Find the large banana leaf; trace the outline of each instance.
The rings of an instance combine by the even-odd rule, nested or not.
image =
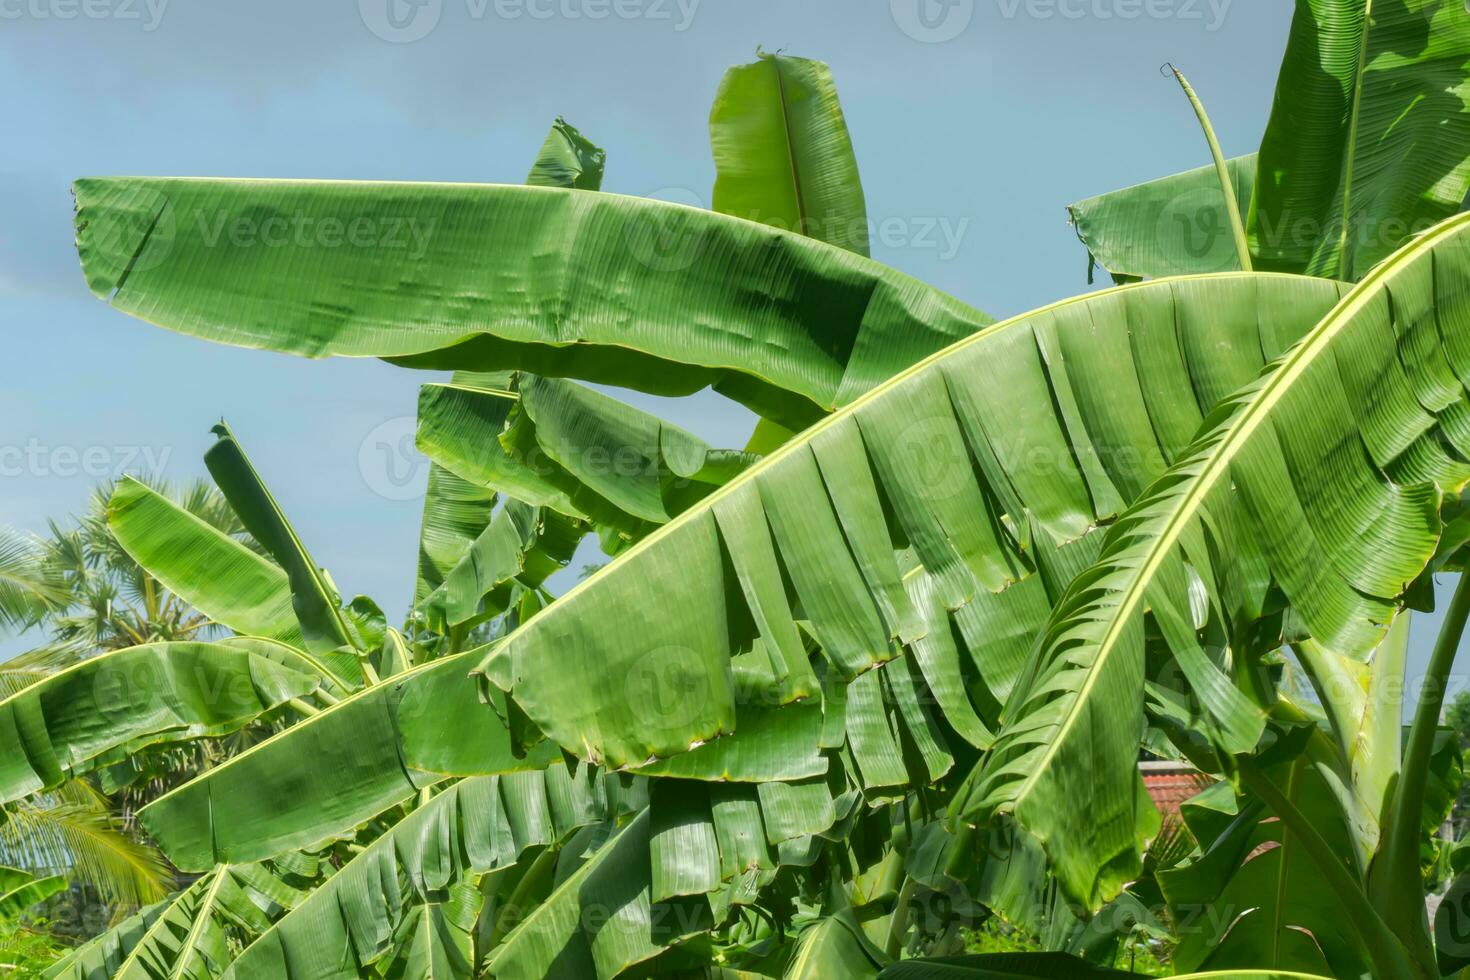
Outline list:
[[[261,860],[338,835],[447,776],[544,768],[557,754],[549,744],[520,759],[513,754],[509,733],[496,713],[480,705],[464,674],[480,655],[471,651],[410,670],[348,698],[162,796],[138,813],[142,824],[178,868],[200,871],[222,864]]]
[[[1235,270],[1240,268],[1216,169],[1210,165],[1083,200],[1068,206],[1069,217],[1079,238],[1088,249],[1090,263],[1102,266],[1117,283],[1140,279]],[[1226,161],[1241,214],[1248,212],[1256,174],[1256,154]]]
[[[1298,0],[1271,115],[1260,149],[1259,176],[1249,218],[1249,234],[1259,267],[1357,280],[1414,234],[1457,212],[1470,188],[1470,21],[1461,5],[1434,0]]]
[[[303,637],[292,606],[288,575],[279,567],[130,476],[119,480],[108,501],[107,522],[119,544],[164,586],[211,619],[241,634],[259,636],[299,645]]]
[[[743,220],[668,203],[561,189],[487,185],[132,178],[98,178],[76,182],[78,250],[92,291],[126,312],[181,332],[221,342],[312,356],[341,355],[404,358],[416,366],[461,369],[523,369],[546,375],[574,376],[667,394],[683,394],[713,383],[758,410],[802,424],[874,386],[902,368],[991,322],[985,315],[901,273],[833,246]],[[358,229],[333,248],[308,247],[290,239],[262,247],[284,216],[310,229]]]
[[[717,172],[711,205],[716,211],[798,233],[868,256],[867,214],[857,164],[830,70],[825,63],[786,55],[758,52],[758,61],[727,70],[710,113],[711,144]]]
[[[1244,383],[1330,309],[1340,295],[1337,284],[1304,278],[1236,274],[1146,283],[1070,300],[998,325],[914,367],[795,440],[640,543],[494,648],[478,667],[489,693],[504,689],[544,732],[574,755],[620,767],[685,753],[708,757],[707,778],[745,778],[718,767],[731,759],[739,715],[765,722],[809,709],[773,706],[801,699],[809,666],[801,632],[821,645],[820,668],[837,687],[931,636],[939,653],[953,631],[994,705],[1005,699],[1022,669],[1027,643],[1074,568],[1091,560],[1102,535],[1095,529],[1164,470],[1217,400]],[[792,679],[773,701],[738,697],[730,663],[748,651],[769,661],[773,677]],[[801,746],[766,729],[750,754],[784,760]],[[917,606],[900,583],[896,551],[927,598]],[[955,692],[957,675],[925,669],[925,682]],[[853,701],[876,693],[876,676],[853,688]],[[1238,707],[1223,693],[1210,706],[1228,717]],[[1206,662],[1195,673],[1204,684],[1214,667]]]
[[[271,654],[213,643],[173,642],[134,647],[98,656],[41,680],[0,702],[0,800],[11,801],[58,785],[68,777],[81,775],[148,745],[225,734],[294,699],[305,697],[320,688],[324,680],[308,659],[292,655],[288,647]]]
[[[452,785],[404,818],[361,852],[242,953],[227,975],[236,980],[359,977],[403,944],[398,930],[409,914],[484,873],[513,864],[529,848],[555,846],[574,829],[608,820],[637,807],[617,778],[581,771],[574,776],[558,763],[539,771],[467,779]]]
[[[1267,572],[1312,636],[1341,655],[1363,657],[1378,644],[1405,591],[1434,555],[1440,530],[1439,501],[1470,481],[1465,377],[1470,376],[1470,217],[1444,223],[1378,267],[1297,345],[1214,411],[1191,446],[1111,528],[1097,562],[1075,579],[1037,640],[1027,675],[1013,691],[996,744],[952,808],[956,818],[977,824],[1006,813],[1041,841],[1072,900],[1096,908],[1137,872],[1140,841],[1135,827],[1139,796],[1134,733],[1143,726],[1144,612],[1148,608],[1180,665],[1202,658],[1211,628],[1231,646],[1235,668],[1248,677],[1262,651],[1231,626],[1260,614],[1247,583]],[[1206,633],[1169,626],[1192,591],[1207,613]]]

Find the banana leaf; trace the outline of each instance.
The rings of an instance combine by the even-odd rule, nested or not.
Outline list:
[[[1027,644],[1072,573],[1094,557],[1105,524],[1182,450],[1206,413],[1326,314],[1341,295],[1337,284],[1307,278],[1236,274],[1150,282],[1070,300],[998,325],[907,371],[790,443],[635,546],[495,647],[476,668],[487,697],[506,691],[546,735],[577,756],[618,768],[686,754],[708,757],[704,775],[686,769],[668,773],[695,778],[794,778],[734,775],[718,767],[734,754],[741,713],[765,726],[757,753],[783,763],[800,744],[770,735],[772,720],[807,712],[808,635],[822,651],[816,667],[832,680],[834,692],[931,633],[900,580],[896,552],[905,557],[904,576],[925,579],[929,607],[943,611],[934,632],[962,640],[967,669],[980,676],[977,720],[1005,699],[1024,668]],[[766,700],[738,696],[731,663],[740,656],[764,656],[782,689]],[[1240,707],[1227,690],[1210,698],[1211,710],[1235,719]],[[954,675],[925,670],[925,682],[955,690]],[[1219,671],[1206,662],[1194,673],[1204,685]],[[953,727],[985,741],[974,719]]]
[[[1470,187],[1470,21],[1459,6],[1432,0],[1367,3],[1362,0],[1298,0],[1272,110],[1260,148],[1259,175],[1247,226],[1259,268],[1357,280],[1415,235],[1459,211]]]
[[[1083,200],[1068,206],[1069,217],[1076,233],[1089,252],[1089,283],[1092,265],[1101,265],[1117,283],[1169,276],[1238,270],[1239,264],[1215,166],[1210,165]],[[1248,212],[1256,174],[1255,153],[1226,161],[1241,214]]]
[[[855,157],[830,70],[825,63],[787,55],[758,52],[757,62],[729,68],[721,82],[710,115],[711,144],[717,172],[712,201],[713,210],[795,232],[865,256],[869,255],[866,206]]]
[[[614,384],[662,394],[687,394],[712,384],[763,414],[803,425],[888,378],[896,371],[991,322],[984,314],[890,268],[808,238],[723,215],[660,202],[555,188],[480,185],[97,177],[76,182],[78,249],[91,290],[120,309],[174,330],[220,342],[312,356],[379,356],[427,369],[522,370]],[[285,215],[317,232],[345,229],[341,247],[304,249],[293,237],[267,249]],[[558,257],[548,265],[548,242]]]
[[[1455,218],[1418,239],[1378,267],[1299,342],[1211,413],[1190,448],[1111,526],[1097,561],[1073,580],[1036,641],[1027,673],[1010,696],[994,747],[950,808],[955,821],[979,824],[1007,814],[1040,841],[1067,893],[1077,904],[1097,908],[1137,874],[1140,848],[1137,813],[1146,806],[1136,771],[1137,733],[1143,726],[1145,608],[1164,632],[1170,655],[1182,666],[1209,656],[1210,636],[1225,638],[1242,684],[1259,678],[1261,646],[1241,634],[1237,624],[1260,616],[1260,596],[1249,584],[1267,574],[1310,635],[1339,654],[1362,659],[1378,645],[1410,586],[1434,556],[1441,526],[1439,504],[1470,481],[1465,378],[1470,370],[1470,218]],[[1201,632],[1169,626],[1191,605],[1207,614]],[[1225,757],[1250,750],[1218,745]]]
[[[200,612],[237,633],[276,639],[295,646],[302,643],[301,629],[294,614],[287,574],[278,566],[131,477],[120,479],[108,500],[107,521],[118,543],[154,578]]]
[[[18,869],[0,866],[0,928],[8,929],[34,906],[52,896],[66,890],[70,884],[64,875],[39,877]]]
[[[227,734],[294,699],[306,697],[322,686],[323,678],[307,659],[276,651],[270,656],[217,643],[187,641],[144,645],[100,655],[45,678],[0,701],[0,800],[11,801],[60,785],[66,779],[84,774],[147,746]]]

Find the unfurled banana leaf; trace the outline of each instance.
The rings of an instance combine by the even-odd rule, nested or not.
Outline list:
[[[487,185],[132,178],[102,178],[77,181],[79,250],[91,289],[120,309],[172,329],[220,342],[312,356],[338,355],[401,358],[418,367],[482,370],[518,368],[544,375],[571,376],[666,394],[687,394],[711,383],[759,411],[800,426],[888,378],[896,371],[991,322],[984,314],[901,273],[832,246],[743,220],[662,202],[557,189]],[[307,249],[269,237],[286,215],[318,231],[344,229],[341,247]]]
[[[453,385],[425,385],[420,393],[418,445],[433,461],[465,480],[580,520],[591,520],[633,540],[643,536],[756,462],[752,454],[714,450],[689,432],[609,396],[565,380],[519,376],[513,392],[498,392]]]
[[[1316,640],[1343,655],[1364,657],[1380,640],[1404,593],[1436,553],[1441,498],[1470,482],[1470,418],[1463,378],[1470,376],[1470,218],[1456,218],[1414,242],[1376,269],[1299,343],[1210,415],[1196,440],[1110,529],[1098,561],[1075,579],[1038,638],[1028,673],[1009,698],[996,744],[952,807],[957,821],[981,823],[1007,813],[1044,845],[1059,879],[1074,901],[1096,908],[1137,872],[1140,841],[1135,826],[1140,802],[1134,733],[1141,728],[1146,608],[1164,633],[1169,651],[1181,667],[1208,655],[1209,636],[1231,645],[1237,675],[1247,683],[1263,651],[1235,628],[1262,608],[1249,583],[1267,573]],[[1193,593],[1206,615],[1203,633],[1168,626]],[[1128,399],[1114,395],[1115,411]]]
[[[415,928],[429,930],[431,935],[402,936],[402,924],[446,895],[455,895],[479,875],[514,864],[529,848],[555,846],[577,828],[606,821],[637,807],[638,792],[624,789],[618,778],[581,771],[574,775],[557,763],[539,771],[467,779],[454,784],[424,803],[357,855],[240,955],[227,975],[235,980],[285,980],[359,977],[409,941],[409,955],[428,955],[434,948],[435,912],[423,911]]]
[[[1207,166],[1083,200],[1068,206],[1069,217],[1079,238],[1088,249],[1090,262],[1103,267],[1116,283],[1139,279],[1236,270],[1240,268],[1216,168]],[[1228,168],[1241,214],[1248,212],[1256,174],[1256,158],[1255,154],[1228,160]]]
[[[339,606],[339,600],[310,556],[228,427],[222,422],[212,430],[219,439],[205,454],[205,463],[216,483],[250,534],[266,548],[285,571],[291,591],[292,604],[308,649],[325,655],[352,644],[352,637]]]
[[[304,895],[259,864],[216,867],[169,899],[148,909],[81,948],[46,974],[49,979],[86,980],[101,976],[114,980],[155,980],[159,978],[213,979],[222,975],[235,955],[231,945],[240,936],[253,937],[265,931],[284,911],[302,899]]]
[[[380,812],[448,776],[545,768],[557,755],[553,746],[544,745],[523,758],[515,758],[507,728],[494,711],[481,705],[464,674],[480,655],[473,652],[442,659],[396,676],[344,700],[153,801],[138,814],[142,824],[178,868],[201,871],[219,864],[262,860],[345,833]]]
[[[30,685],[0,703],[0,800],[10,801],[57,786],[67,778],[83,774],[146,746],[225,734],[294,699],[306,697],[323,685],[323,679],[308,659],[279,653],[270,657],[218,643],[174,642],[134,647],[98,656]]]
[[[1180,928],[1181,941],[1174,953],[1174,963],[1182,971],[1257,967],[1338,976],[1370,975],[1373,967],[1341,902],[1323,884],[1321,875],[1296,838],[1258,802],[1237,800],[1229,783],[1220,783],[1182,807],[1183,818],[1202,846],[1202,855],[1188,865],[1161,873],[1159,883]],[[1323,778],[1304,759],[1284,765],[1270,776],[1345,859],[1353,849],[1353,835]]]
[[[671,756],[744,752],[783,764],[805,746],[777,735],[737,751],[740,715],[766,723],[812,709],[797,702],[811,668],[803,634],[818,643],[834,690],[928,637],[937,645],[959,642],[992,719],[1022,671],[1030,638],[1075,568],[1088,564],[1102,538],[1097,528],[1165,469],[1216,401],[1246,382],[1334,306],[1340,288],[1320,279],[1238,274],[1152,282],[1070,300],[992,328],[905,372],[792,442],[637,545],[513,634],[478,666],[488,692],[506,689],[543,732],[574,754],[617,767]],[[769,698],[738,697],[731,657],[763,658],[781,688]],[[1251,732],[1227,686],[1212,688],[1206,707]],[[923,579],[927,605],[916,605],[901,583],[895,552],[902,552],[904,575]],[[925,683],[956,692],[958,673],[924,669]],[[1209,662],[1191,662],[1194,679],[1206,686],[1219,671]],[[984,743],[983,725],[957,716],[953,727]],[[711,765],[705,775],[683,769],[670,774],[732,779]],[[854,689],[854,698],[870,697],[875,676]],[[1137,732],[1116,735],[1136,755]],[[929,609],[944,611],[931,632]]]
[[[867,214],[857,164],[830,70],[825,63],[786,55],[758,53],[758,61],[727,70],[710,114],[711,143],[717,172],[711,207],[716,211],[801,234],[868,256]]]
[[[108,524],[120,545],[159,582],[209,618],[241,634],[265,637],[299,645],[302,633],[293,610],[287,575],[280,567],[131,477],[123,477],[116,485],[108,501]]]
[[[1259,174],[1249,218],[1251,246],[1261,268],[1357,280],[1411,237],[1460,210],[1470,185],[1470,19],[1461,5],[1434,0],[1298,0],[1272,112],[1260,149]]]
[[[18,869],[0,866],[0,928],[8,928],[27,913],[31,908],[46,899],[67,889],[69,882],[64,875],[38,877]]]

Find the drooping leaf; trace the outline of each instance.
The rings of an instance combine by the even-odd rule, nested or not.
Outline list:
[[[8,928],[34,906],[55,894],[66,890],[68,882],[64,875],[37,877],[22,870],[0,866],[0,928]]]
[[[868,256],[867,212],[854,153],[829,68],[825,63],[787,55],[759,53],[756,62],[730,68],[723,78],[710,114],[711,143],[717,172],[711,207],[716,211],[801,234]]]
[[[601,148],[596,146],[559,115],[554,122],[526,180],[527,185],[570,188],[600,191],[607,153]]]
[[[506,690],[542,730],[571,753],[617,767],[688,753],[724,763],[741,713],[764,724],[811,709],[796,702],[812,669],[801,633],[820,645],[825,672],[842,684],[899,654],[932,629],[950,629],[964,648],[967,666],[920,657],[926,682],[956,692],[956,675],[972,669],[998,707],[1022,671],[1027,644],[1077,563],[1095,555],[1099,523],[1114,515],[1183,449],[1205,413],[1325,314],[1340,295],[1336,284],[1303,278],[1238,274],[1142,284],[1065,302],[1000,324],[909,370],[787,445],[656,532],[510,636],[478,668],[492,689]],[[747,650],[768,660],[776,690],[765,700],[739,696],[730,664]],[[899,581],[898,552],[905,555],[904,576],[927,579],[928,603],[948,614],[928,625]],[[804,747],[777,736],[751,752],[783,764]],[[1234,718],[1239,707],[1225,692],[1209,700],[1209,709]],[[983,743],[982,727],[957,715],[954,728]],[[702,778],[671,758],[666,774]],[[730,775],[711,764],[706,778],[793,778]],[[1203,684],[1217,671],[1206,662],[1195,673]]]
[[[308,695],[322,685],[322,678],[303,658],[277,660],[219,643],[177,642],[134,647],[95,657],[29,686],[0,702],[0,799],[10,801],[60,785],[68,777],[84,774],[148,745],[229,733],[290,700]]]
[[[513,755],[509,733],[495,712],[479,704],[464,674],[479,656],[472,651],[415,668],[347,698],[157,799],[138,813],[141,823],[179,868],[200,871],[220,864],[261,860],[338,835],[448,776],[543,768],[557,754],[550,744],[519,760]]]
[[[420,367],[487,370],[517,368],[548,376],[571,376],[665,394],[686,394],[712,384],[761,413],[803,424],[881,382],[902,368],[991,322],[981,313],[892,269],[814,240],[715,213],[654,201],[557,189],[488,185],[106,178],[77,183],[79,249],[91,289],[120,309],[185,333],[227,343],[314,356],[338,355],[398,358]],[[314,227],[357,227],[358,233],[330,249],[264,248],[259,237],[228,232],[236,227],[259,229],[281,213],[297,216]],[[544,242],[577,242],[547,265]]]

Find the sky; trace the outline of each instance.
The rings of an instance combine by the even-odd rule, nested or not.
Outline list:
[[[95,484],[123,472],[149,471],[180,481],[200,476],[213,422],[227,419],[318,562],[328,568],[345,595],[370,594],[396,619],[410,601],[426,462],[411,449],[417,386],[443,377],[353,358],[317,361],[218,346],[158,329],[109,308],[86,290],[73,249],[69,182],[78,177],[123,174],[521,182],[552,120],[560,113],[608,152],[605,190],[707,205],[714,176],[708,141],[708,109],[725,68],[752,60],[758,47],[828,61],[840,93],[876,234],[872,255],[1001,317],[1088,290],[1086,253],[1065,220],[1068,202],[1209,162],[1191,107],[1159,66],[1178,64],[1206,103],[1227,156],[1254,151],[1266,124],[1292,4],[1239,0],[316,0],[0,0],[0,84],[8,92],[0,167],[0,319],[8,365],[0,395],[0,523],[35,531],[82,508]],[[722,447],[744,444],[751,416],[708,392],[675,406],[623,393]],[[0,638],[0,657],[25,648],[27,637]],[[1414,644],[1422,658],[1427,630],[1416,624]]]

